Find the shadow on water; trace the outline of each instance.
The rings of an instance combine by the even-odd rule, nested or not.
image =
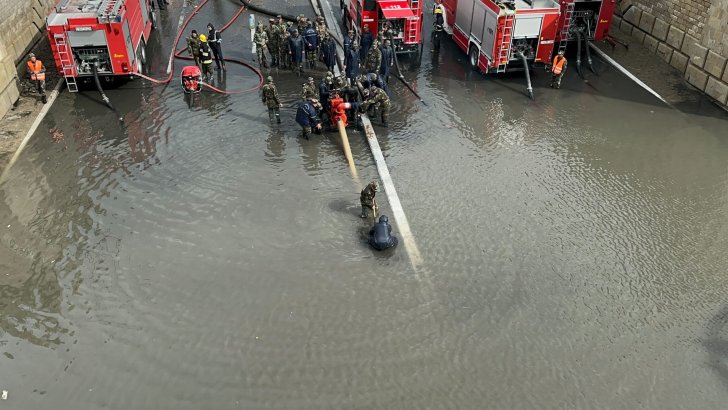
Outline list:
[[[720,378],[725,388],[728,390],[728,306],[725,306],[708,322],[706,336],[701,342],[708,353],[708,362],[705,364],[714,371]]]

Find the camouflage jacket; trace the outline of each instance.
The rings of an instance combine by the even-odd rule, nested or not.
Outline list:
[[[259,47],[265,47],[268,41],[267,34],[263,31],[256,31],[253,38],[254,43]]]
[[[360,201],[363,206],[374,207],[376,204],[375,198],[376,192],[375,188],[370,182],[361,192],[360,197]]]
[[[309,83],[305,83],[302,87],[302,96],[304,99],[315,98],[316,98],[316,91],[315,86],[310,85]]]
[[[390,104],[390,100],[388,96],[384,90],[374,86],[369,97],[362,105],[363,109],[368,109],[372,105],[379,103],[382,107],[388,108]]]
[[[278,108],[280,104],[278,95],[277,90],[274,84],[268,83],[262,87],[262,99],[263,103],[265,103],[268,108]]]
[[[199,56],[200,52],[200,46],[201,42],[198,37],[193,37],[191,36],[187,38],[188,51],[189,51],[191,55],[195,56]]]

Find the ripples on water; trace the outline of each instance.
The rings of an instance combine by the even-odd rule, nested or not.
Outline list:
[[[614,408],[659,407],[697,402],[709,404],[726,393],[709,386],[710,398],[701,398],[693,384],[714,384],[713,373],[701,370],[704,349],[695,341],[709,319],[712,326],[704,346],[716,361],[722,359],[722,316],[714,314],[724,298],[725,196],[724,148],[710,131],[712,124],[639,103],[606,101],[565,90],[559,94],[540,89],[536,103],[524,102],[509,82],[472,76],[457,65],[445,76],[426,66],[415,79],[427,106],[397,87],[390,129],[376,129],[425,263],[413,273],[403,251],[373,254],[361,238],[370,225],[358,217],[360,183],[352,180],[336,138],[315,136],[312,141],[300,141],[292,107],[283,108],[284,124],[270,127],[257,95],[229,97],[208,94],[189,106],[177,88],[117,91],[126,126],[121,131],[109,112],[63,93],[60,111],[46,120],[45,128],[57,126],[71,137],[64,146],[36,137],[6,185],[2,210],[12,228],[2,238],[4,247],[27,258],[13,262],[21,274],[10,283],[0,282],[0,343],[5,349],[0,374],[29,374],[11,381],[11,394],[47,406],[44,396],[75,408],[128,407],[336,408],[345,407],[420,408],[599,408],[610,402]],[[362,183],[377,176],[364,140],[354,132],[351,140]],[[279,81],[284,100],[291,101],[298,95],[298,78]]]

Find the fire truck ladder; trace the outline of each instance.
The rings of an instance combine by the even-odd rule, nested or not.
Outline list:
[[[110,23],[112,21],[118,16],[121,8],[124,2],[123,0],[102,0],[98,8],[97,16],[100,22]]]
[[[78,92],[78,87],[74,75],[74,67],[65,38],[64,34],[54,34],[54,40],[61,64],[63,75],[69,92]]]
[[[565,0],[564,21],[559,34],[560,39],[558,47],[558,52],[565,52],[567,45],[569,34],[571,28],[574,9],[574,0]]]
[[[506,10],[503,32],[501,36],[501,42],[498,54],[498,64],[496,72],[499,73],[504,73],[509,62],[510,58],[512,40],[515,21],[515,12],[510,10]]]
[[[405,38],[405,44],[411,44],[417,40],[420,29],[421,20],[420,11],[420,5],[419,0],[410,0],[410,7],[413,13],[417,16],[417,20],[407,20],[406,23],[407,26]]]

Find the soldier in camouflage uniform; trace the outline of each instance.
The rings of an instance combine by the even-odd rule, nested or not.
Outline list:
[[[279,125],[281,123],[280,116],[280,108],[283,106],[279,99],[276,87],[271,76],[267,76],[267,82],[262,88],[262,99],[263,103],[267,105],[269,117],[271,124],[273,120],[274,115]]]
[[[314,25],[315,30],[316,30],[319,37],[320,43],[321,43],[323,39],[327,37],[328,36],[327,27],[325,22],[323,16],[318,16],[316,21]],[[319,49],[316,55],[320,55],[321,44],[320,44],[319,45]]]
[[[278,51],[280,38],[279,34],[278,27],[275,23],[275,19],[271,18],[269,20],[269,26],[266,28],[268,40],[267,48],[271,57],[271,67],[275,67],[279,65],[278,58]]]
[[[254,43],[256,44],[257,54],[260,66],[263,68],[267,68],[268,67],[265,53],[265,49],[267,45],[268,39],[262,23],[259,23],[253,38]]]
[[[296,29],[297,27],[299,33],[303,33],[306,29],[306,16],[302,14],[299,14],[296,18]]]
[[[287,29],[288,27],[286,23],[279,14],[278,19],[279,45],[278,54],[279,68],[287,68],[288,50],[288,33]]]
[[[360,197],[360,201],[362,209],[361,218],[367,218],[371,216],[376,218],[378,207],[375,198],[376,193],[378,190],[378,183],[375,181],[371,181],[361,192]]]
[[[377,40],[375,40],[370,49],[367,56],[366,61],[366,67],[367,73],[377,73],[380,67],[382,59],[382,55],[380,50],[379,45]]]
[[[368,111],[372,107],[379,110],[381,114],[382,125],[387,126],[390,107],[390,100],[385,91],[377,87],[371,87],[368,93],[368,97],[362,104],[360,107],[361,112]]]
[[[201,43],[196,30],[191,30],[191,36],[187,38],[188,50],[190,56],[194,59],[195,65],[201,68],[200,53],[200,43]]]
[[[304,83],[302,87],[302,96],[303,100],[316,98],[316,86],[313,77],[308,77],[308,79],[307,83]]]

